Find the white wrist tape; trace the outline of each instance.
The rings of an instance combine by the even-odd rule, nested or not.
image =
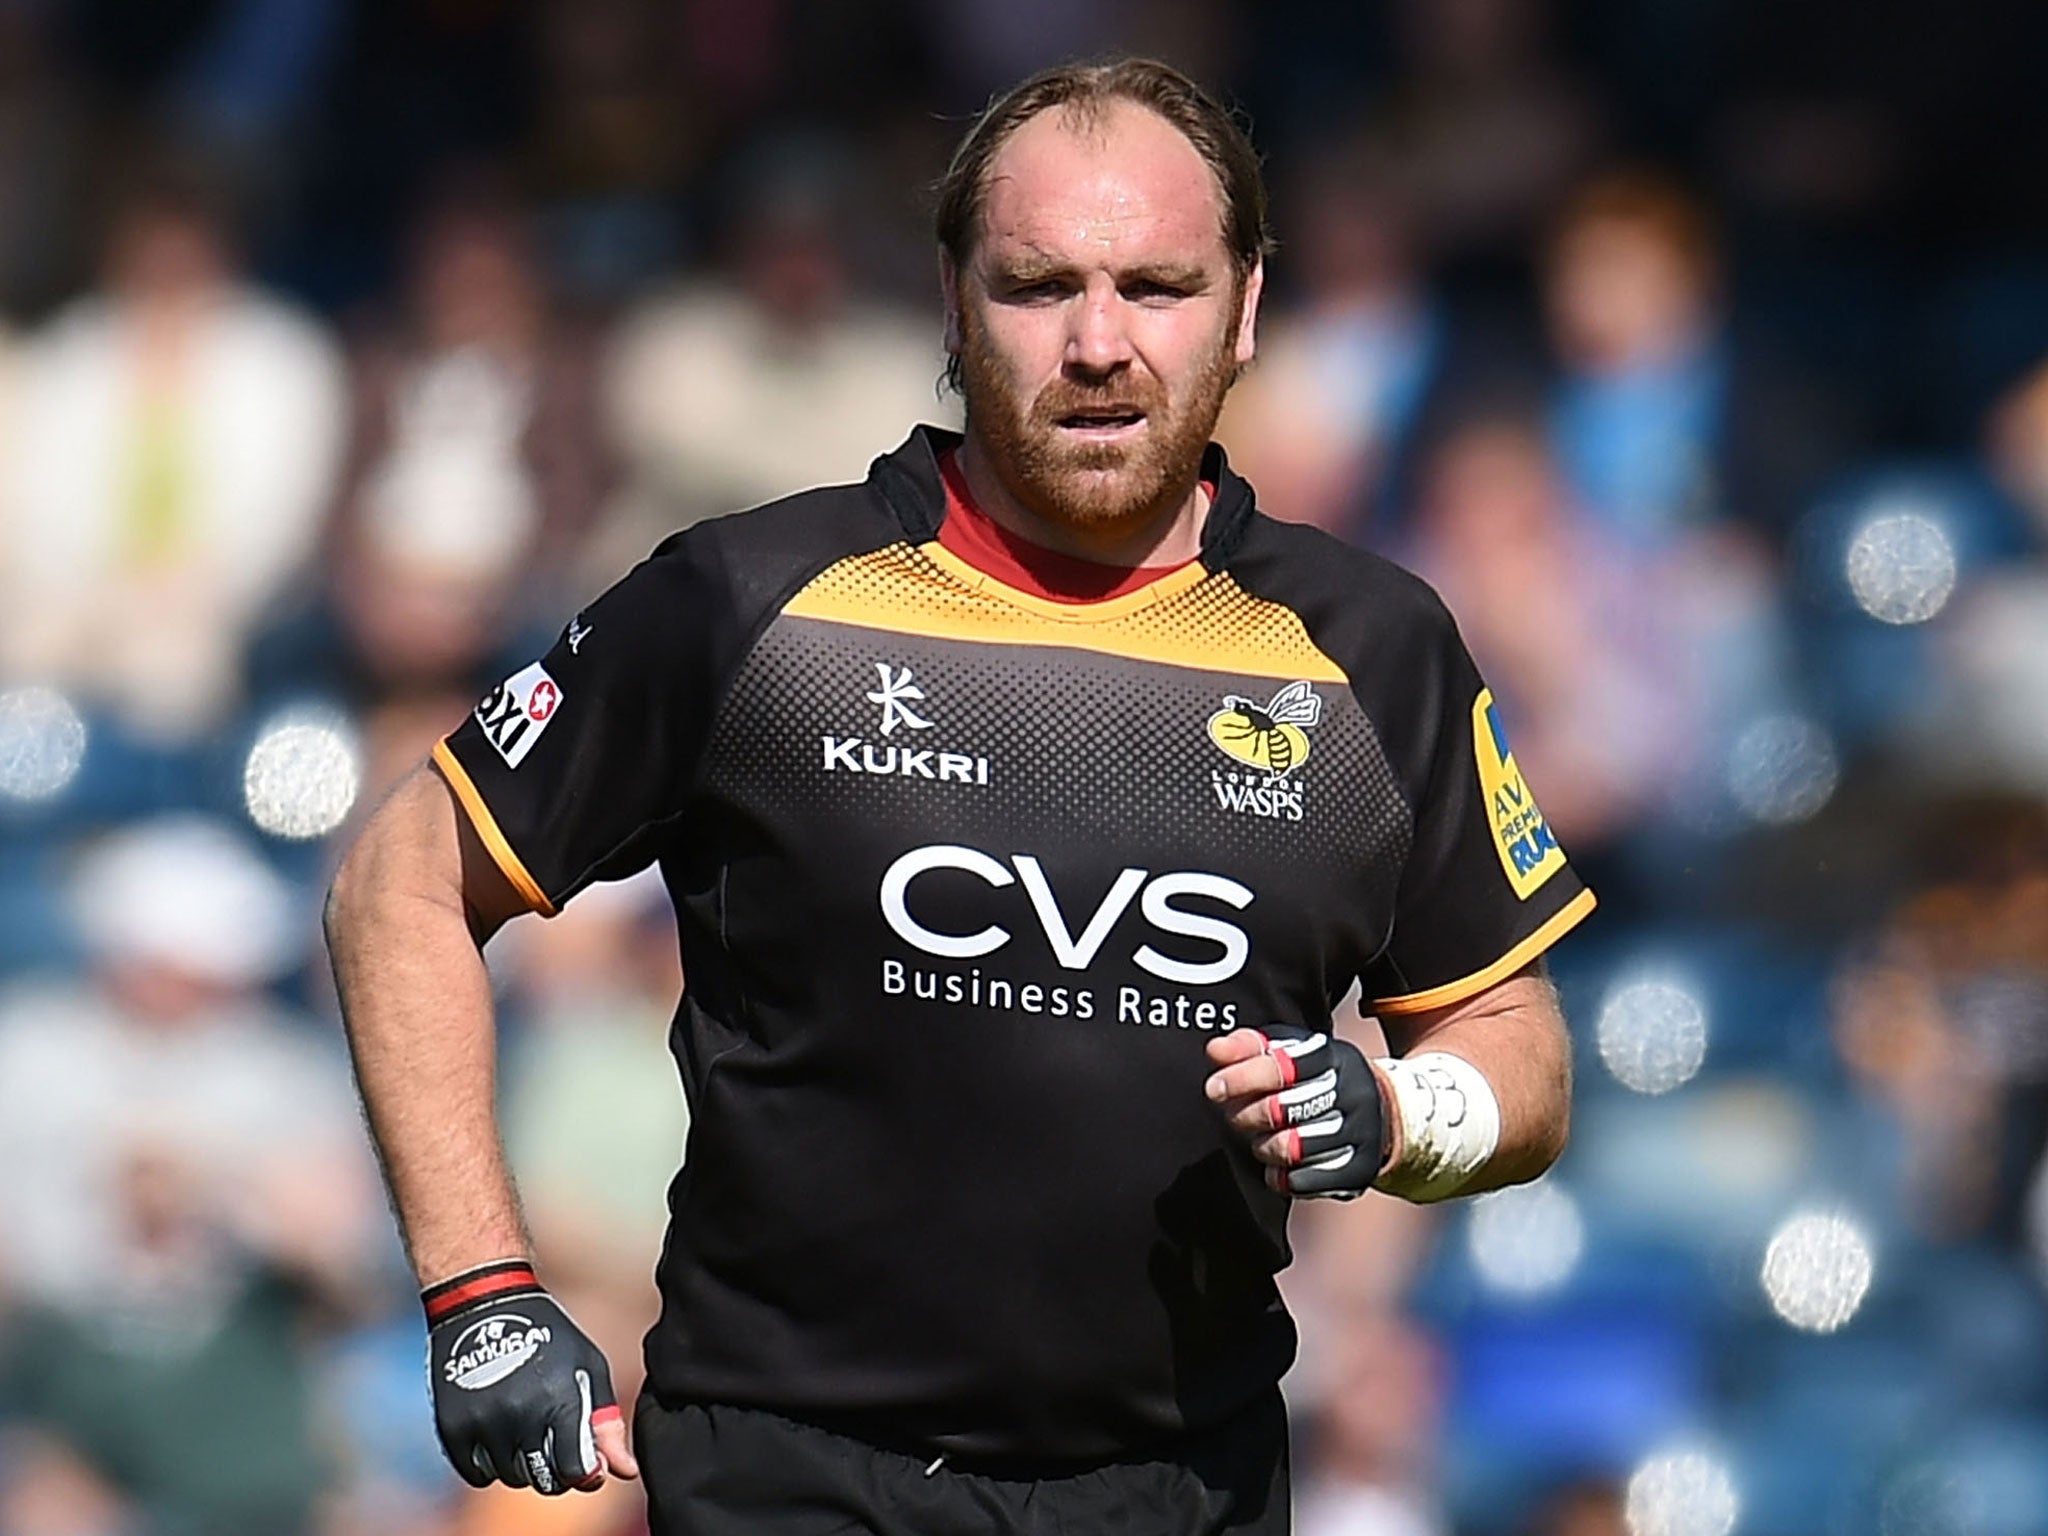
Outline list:
[[[1391,1087],[1391,1113],[1398,1124],[1399,1152],[1397,1160],[1380,1174],[1373,1187],[1419,1204],[1435,1201],[1457,1194],[1492,1156],[1499,1142],[1501,1123],[1498,1101],[1484,1074],[1464,1059],[1444,1052],[1427,1052],[1408,1058],[1380,1058],[1373,1061]]]

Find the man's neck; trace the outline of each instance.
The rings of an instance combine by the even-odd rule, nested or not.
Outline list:
[[[1044,516],[1028,508],[1011,494],[970,425],[956,461],[978,508],[1003,529],[1042,548],[1102,564],[1125,567],[1181,565],[1200,554],[1202,529],[1209,507],[1209,496],[1199,481],[1191,482],[1185,494],[1169,502],[1163,511],[1131,524],[1077,526]]]

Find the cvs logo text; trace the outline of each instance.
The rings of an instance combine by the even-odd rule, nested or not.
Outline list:
[[[939,931],[911,916],[908,903],[911,886],[919,877],[940,869],[963,872],[999,889],[1020,885],[1054,959],[1064,970],[1086,970],[1134,901],[1152,930],[1216,946],[1216,958],[1194,963],[1165,954],[1146,941],[1130,954],[1133,963],[1156,978],[1184,985],[1216,985],[1238,975],[1249,957],[1250,942],[1244,931],[1230,921],[1175,905],[1182,898],[1201,897],[1241,911],[1252,903],[1255,893],[1237,881],[1211,873],[1186,871],[1156,874],[1130,866],[1120,871],[1107,893],[1076,931],[1037,858],[1015,853],[1006,864],[981,851],[958,845],[929,845],[903,854],[885,870],[878,893],[883,916],[897,936],[927,954],[952,959],[973,959],[993,953],[1012,941],[1012,930],[994,922],[973,933]]]

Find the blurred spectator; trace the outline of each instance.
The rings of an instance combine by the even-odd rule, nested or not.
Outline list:
[[[1598,96],[1551,52],[1550,24],[1556,7],[1541,0],[1404,0],[1396,9],[1398,42],[1405,59],[1379,112],[1389,142],[1415,179],[1427,242],[1454,262],[1496,263],[1520,258],[1520,248],[1596,154],[1604,134]]]
[[[362,708],[432,696],[472,702],[521,618],[515,566],[519,544],[505,537],[506,530],[531,526],[519,482],[479,459],[453,456],[418,460],[368,488],[349,549],[332,570],[330,591],[261,642],[253,660],[262,693],[309,688],[337,695]]]
[[[1448,1526],[1435,1495],[1435,1454],[1442,1408],[1444,1368],[1435,1346],[1398,1312],[1353,1312],[1316,1346],[1329,1356],[1329,1390],[1309,1424],[1306,1455],[1297,1474],[1296,1529],[1302,1536],[1447,1536]]]
[[[96,53],[107,84],[132,95],[150,119],[170,125],[179,141],[199,149],[235,194],[245,231],[258,253],[269,251],[283,219],[296,211],[303,192],[304,153],[348,28],[348,0],[241,0],[200,7],[155,7],[151,20],[172,12],[168,32],[185,20],[185,36],[168,48],[137,47],[138,35],[154,30],[122,0],[96,0],[71,12],[100,13],[75,38],[83,53]]]
[[[861,479],[879,444],[894,444],[921,420],[955,420],[958,410],[941,407],[936,394],[943,363],[934,274],[930,313],[906,314],[862,299],[842,255],[851,186],[839,157],[809,141],[783,141],[744,159],[735,177],[737,208],[728,233],[722,278],[694,283],[628,318],[619,336],[608,389],[613,424],[636,476],[636,502],[606,544],[627,560],[637,559],[668,530],[816,485]]]
[[[249,661],[250,693],[263,702],[310,694],[337,700],[362,714],[374,749],[394,720],[408,720],[394,751],[409,764],[489,685],[517,665],[511,653],[545,644],[528,615],[559,615],[575,605],[573,567],[609,486],[611,471],[597,422],[595,338],[552,305],[520,212],[495,196],[463,193],[436,205],[417,236],[403,313],[367,331],[356,349],[357,429],[324,584],[310,605],[287,612],[257,639]]]
[[[367,815],[397,781],[426,758],[437,740],[456,725],[489,687],[547,649],[549,625],[524,620],[509,588],[510,569],[497,551],[439,538],[439,533],[473,520],[485,524],[498,513],[491,499],[504,483],[457,473],[435,484],[425,478],[377,503],[359,526],[351,556],[334,569],[329,586],[310,607],[288,613],[254,640],[249,659],[249,693],[266,718],[293,712],[345,716],[345,730],[361,744],[361,780],[354,810]],[[345,846],[352,819],[333,846]]]
[[[1410,435],[1442,370],[1446,319],[1423,285],[1408,201],[1393,168],[1380,153],[1362,150],[1329,156],[1302,179],[1294,195],[1288,268],[1300,288],[1298,299],[1262,316],[1257,363],[1231,394],[1219,435],[1231,450],[1233,463],[1258,488],[1261,507],[1276,517],[1313,524],[1341,537],[1364,541],[1377,521]]]
[[[599,413],[596,336],[564,314],[552,297],[525,213],[505,196],[481,187],[449,194],[430,207],[413,239],[400,312],[368,328],[354,347],[355,428],[337,533],[337,556],[348,563],[366,522],[387,549],[403,544],[419,558],[489,570],[498,583],[559,579],[596,520],[612,479]]]
[[[107,241],[103,290],[65,309],[35,338],[24,359],[1,509],[10,586],[0,597],[0,669],[65,685],[149,737],[185,741],[219,721],[233,700],[240,646],[257,615],[312,553],[332,486],[343,409],[338,359],[319,328],[238,279],[226,226],[204,180],[180,171],[148,180],[121,200]]]
[[[544,73],[533,143],[526,158],[536,185],[553,273],[578,300],[609,301],[622,298],[673,263],[684,234],[672,194],[703,150],[702,95],[679,81],[689,63],[675,7],[660,0],[553,0],[538,7],[536,62]]]
[[[1888,1117],[1901,1138],[1892,1195],[1906,1219],[1929,1236],[1949,1240],[1988,1235],[2012,1242],[2020,1233],[2026,1183],[2048,1137],[2048,812],[2031,799],[1964,801],[1923,826],[1923,876],[1882,925],[1865,952],[1842,965],[1832,993],[1835,1042],[1859,1089]]]
[[[1822,473],[1834,468],[1837,438],[1786,376],[1751,346],[1738,343],[1727,323],[1718,240],[1706,209],[1677,185],[1657,175],[1630,171],[1590,183],[1568,205],[1547,251],[1544,297],[1562,376],[1552,414],[1552,430],[1569,479],[1584,504],[1616,537],[1650,548],[1684,531],[1729,518],[1780,539]]]
[[[21,1418],[67,1450],[76,1464],[39,1457],[35,1467],[137,1505],[167,1529],[263,1533],[299,1528],[324,1478],[313,1408],[307,1325],[310,1305],[350,1306],[373,1248],[374,1185],[339,1050],[321,1047],[259,990],[304,953],[300,915],[283,885],[232,835],[211,823],[173,819],[118,832],[86,857],[75,880],[75,909],[95,965],[89,980],[19,991],[0,1010],[0,1166],[35,1172],[0,1185],[0,1278],[24,1310],[5,1345],[0,1390]]]
[[[1480,415],[1451,431],[1425,455],[1419,475],[1411,558],[1456,613],[1473,656],[1503,704],[1516,755],[1559,835],[1577,853],[1591,851],[1679,793],[1693,765],[1708,750],[1711,707],[1685,622],[1684,569],[1659,568],[1616,542],[1579,510],[1535,425],[1513,413]]]

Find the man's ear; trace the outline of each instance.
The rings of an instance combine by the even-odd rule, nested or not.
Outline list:
[[[938,256],[943,305],[943,342],[946,354],[957,358],[961,349],[959,273],[950,253],[942,248]]]
[[[1255,326],[1263,287],[1263,259],[1256,261],[1244,281],[1242,298],[1235,345],[1235,362],[1241,370],[1253,361],[1256,350]]]

